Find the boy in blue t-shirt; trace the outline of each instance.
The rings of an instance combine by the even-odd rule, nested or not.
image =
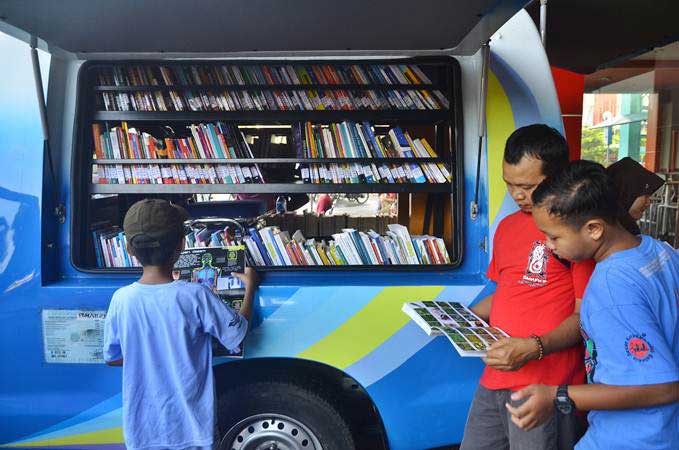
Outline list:
[[[249,268],[242,274],[232,274],[242,279],[246,287],[245,296],[239,314],[224,304],[206,287],[200,284],[173,280],[172,269],[184,245],[184,211],[163,200],[147,199],[134,204],[126,214],[123,225],[128,243],[128,251],[135,256],[143,266],[143,274],[138,281],[115,291],[108,310],[104,332],[104,358],[109,365],[122,365],[123,430],[127,448],[132,450],[151,449],[210,449],[213,445],[215,425],[211,337],[215,337],[228,349],[237,347],[245,337],[251,313],[251,302],[257,282],[256,272]]]
[[[576,449],[679,449],[679,253],[668,245],[647,236],[636,237],[620,226],[615,191],[603,167],[593,162],[577,161],[557,177],[547,180],[533,192],[533,216],[537,226],[546,234],[548,247],[560,257],[573,261],[595,259],[597,265],[586,290],[581,309],[581,326],[586,348],[585,363],[590,384],[579,386],[555,386],[531,385],[513,395],[514,400],[526,399],[519,407],[508,406],[513,422],[523,429],[531,429],[555,413],[566,413],[574,407],[588,411],[589,429],[577,445]]]

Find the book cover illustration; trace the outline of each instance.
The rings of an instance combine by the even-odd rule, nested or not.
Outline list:
[[[450,341],[460,356],[467,357],[471,356],[484,357],[488,347],[498,340],[508,336],[505,332],[496,327],[492,327],[475,314],[467,307],[458,302],[438,301],[405,302],[402,309],[413,321],[429,335],[443,335]]]
[[[180,256],[173,269],[173,278],[207,285],[225,304],[239,312],[244,296],[244,286],[240,279],[231,275],[232,272],[243,273],[245,268],[245,247],[241,245],[236,246],[195,248],[187,249],[181,252]],[[243,357],[243,344],[234,349],[227,349],[213,338],[213,356]]]

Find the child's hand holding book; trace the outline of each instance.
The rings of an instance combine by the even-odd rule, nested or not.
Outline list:
[[[245,293],[242,305],[239,312],[245,318],[250,322],[252,307],[252,301],[255,290],[259,284],[259,277],[256,271],[251,267],[246,267],[243,273],[233,272],[230,274],[242,281],[245,286]]]
[[[246,267],[243,273],[235,272],[231,272],[231,276],[236,277],[242,281],[245,287],[246,292],[252,292],[258,287],[259,283],[259,277],[256,271],[251,267]]]

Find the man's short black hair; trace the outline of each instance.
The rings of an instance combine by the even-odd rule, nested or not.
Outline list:
[[[557,130],[544,124],[534,124],[519,128],[510,135],[506,142],[504,153],[504,160],[511,165],[517,165],[525,155],[542,161],[542,173],[547,177],[554,175],[568,164],[569,160],[569,150],[565,139]]]
[[[616,224],[620,213],[615,189],[611,179],[604,168],[600,164],[589,161],[575,161],[569,165],[557,175],[545,179],[535,190],[531,196],[535,207],[544,208],[552,215],[556,216],[566,223],[578,229],[588,221],[594,218],[600,218],[611,224]]]

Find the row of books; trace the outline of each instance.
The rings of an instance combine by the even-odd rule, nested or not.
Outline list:
[[[255,158],[244,135],[237,126],[220,122],[203,124],[192,124],[187,127],[191,133],[191,137],[158,139],[148,133],[130,128],[124,120],[120,126],[109,128],[107,122],[104,130],[102,124],[93,122],[92,127],[96,159],[234,159]]]
[[[301,166],[301,176],[304,183],[319,184],[384,184],[425,183],[441,184],[451,182],[450,172],[446,169],[446,176],[442,172],[436,163],[379,164],[369,163],[371,164],[352,163],[346,164],[331,163],[327,164],[310,164]]]
[[[319,84],[323,85],[342,84],[382,84],[386,85],[399,84],[431,84],[429,77],[416,65],[395,64],[347,65],[185,65],[165,66],[139,65],[98,68],[97,77],[98,85],[113,86],[170,86],[181,85],[185,86],[218,85],[308,85]]]
[[[352,229],[345,229],[340,233],[333,234],[331,240],[306,239],[298,229],[290,238],[289,233],[276,227],[267,227],[257,230],[253,228],[249,229],[249,235],[243,238],[253,262],[258,266],[319,266],[372,265],[432,265],[447,264],[451,262],[443,239],[430,236],[410,236],[407,227],[396,224],[390,224],[386,235],[382,236],[372,230],[363,232]]]
[[[369,122],[365,121],[359,123],[350,121],[326,124],[314,124],[310,122],[293,124],[292,141],[298,157],[303,158],[411,158],[415,157],[430,158],[436,158],[437,154],[424,138],[413,139],[408,132],[404,132],[400,126],[393,127],[383,134],[376,134],[374,129]]]
[[[137,267],[140,265],[136,258],[128,253],[126,247],[127,240],[124,233],[118,226],[97,229],[92,231],[93,244],[95,252],[97,267],[104,268]]]
[[[333,234],[331,240],[315,239],[306,239],[299,229],[290,237],[289,233],[275,226],[270,226],[259,229],[252,228],[248,229],[248,235],[242,237],[252,262],[257,266],[314,266],[377,265],[427,265],[450,264],[450,258],[443,239],[430,236],[411,236],[406,226],[395,224],[389,224],[385,235],[381,235],[372,230],[365,232],[350,228],[344,229],[338,233]],[[92,231],[97,267],[105,268],[124,267],[136,267],[140,265],[136,258],[127,252],[125,234],[119,227],[115,226]],[[204,228],[191,230],[185,237],[185,248],[224,247],[237,244],[234,231],[227,227],[218,229]]]
[[[374,90],[255,90],[251,89],[221,90],[208,89],[203,91],[184,90],[121,92],[101,92],[97,99],[97,108],[104,111],[179,112],[186,111],[201,112],[256,111],[354,111],[367,110],[371,111],[400,110],[440,110],[449,108],[449,101],[440,90],[393,89],[384,91]]]
[[[332,240],[308,239],[298,230],[290,237],[289,233],[274,226],[265,227],[260,229],[250,228],[247,236],[242,237],[252,262],[257,266],[314,266],[379,265],[431,265],[450,264],[451,261],[443,239],[430,236],[411,236],[406,226],[390,223],[386,235],[381,235],[372,230],[364,232],[353,229],[346,229],[332,235]],[[97,267],[106,268],[138,267],[140,265],[134,256],[127,253],[125,233],[118,227],[109,227],[92,231]],[[222,247],[234,245],[236,241],[229,227],[214,230],[207,227],[193,230],[185,235],[185,248]]]
[[[167,164],[163,165],[155,164],[92,164],[92,184],[259,184],[264,183],[264,179],[257,165],[209,164]]]
[[[109,226],[104,228],[93,230],[92,234],[97,267],[102,268],[113,268],[140,267],[141,265],[135,257],[127,252],[125,233],[117,226]],[[223,229],[213,230],[206,228],[193,230],[185,235],[185,249],[208,247],[227,247],[236,245],[228,226]]]

